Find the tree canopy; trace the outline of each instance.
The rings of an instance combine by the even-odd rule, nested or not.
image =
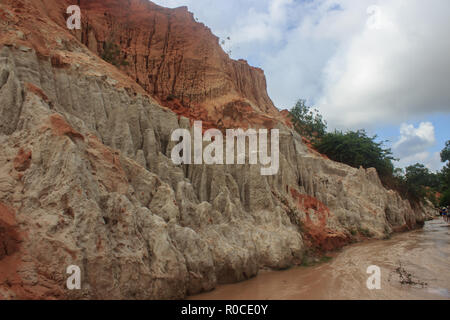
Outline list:
[[[441,155],[441,161],[443,162],[450,161],[450,140],[446,142],[446,146],[445,147],[442,151],[440,155]]]
[[[408,181],[413,184],[438,189],[440,186],[440,180],[438,175],[432,172],[422,164],[416,163],[416,164],[406,167],[406,171],[405,176]]]
[[[376,142],[377,136],[368,136],[364,129],[356,131],[349,131],[345,133],[341,131],[336,131],[331,133],[327,133],[318,141],[314,145],[316,150],[328,156],[330,159],[344,163],[357,168],[361,166],[365,168],[375,167],[381,175],[393,174],[394,167],[391,160],[395,160],[390,149],[383,146],[384,142]]]
[[[447,164],[441,171],[438,175],[440,179],[442,192],[440,199],[440,205],[444,206],[448,206],[450,205],[450,140],[445,143],[447,144],[443,150],[442,150],[441,154],[441,158],[442,162],[444,162],[449,161]]]
[[[327,125],[326,121],[324,121],[322,116],[317,109],[306,105],[306,100],[300,98],[290,112],[292,122],[296,131],[303,136],[313,141],[314,141],[322,137],[326,133]]]

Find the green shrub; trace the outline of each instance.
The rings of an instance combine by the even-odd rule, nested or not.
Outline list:
[[[312,141],[319,139],[326,133],[327,125],[326,121],[324,121],[318,110],[308,106],[306,106],[306,100],[300,99],[292,109],[291,108],[290,114],[291,118],[294,128],[300,135],[309,139]]]
[[[450,140],[446,142],[446,146],[445,147],[442,151],[440,155],[441,155],[441,161],[443,162],[450,161]]]
[[[450,204],[450,189],[446,189],[441,195],[440,199],[440,206],[449,206]]]
[[[416,163],[416,164],[406,167],[406,171],[405,176],[406,179],[410,184],[420,186],[432,188],[436,190],[440,187],[440,180],[438,175],[432,172],[422,164]]]
[[[393,175],[381,175],[380,178],[384,186],[390,189],[395,190],[402,196],[402,198],[410,200],[412,206],[415,206],[419,204],[427,194],[426,190],[423,186],[414,184],[410,181],[408,181],[405,175],[398,175],[394,173]]]
[[[446,144],[445,148],[442,150],[441,155],[441,162],[445,162],[449,161],[445,167],[438,174],[441,184],[441,190],[440,205],[443,206],[448,206],[450,205],[450,141],[447,141]]]
[[[391,150],[383,147],[383,142],[375,142],[377,136],[369,137],[363,129],[356,131],[349,131],[345,133],[341,131],[336,131],[332,133],[327,133],[318,141],[314,145],[317,151],[328,156],[330,159],[347,164],[358,169],[361,166],[365,168],[376,168],[380,175],[392,175],[394,171],[392,160],[396,160],[392,156]]]

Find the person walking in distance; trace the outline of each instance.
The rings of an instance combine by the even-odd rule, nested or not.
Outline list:
[[[442,213],[443,219],[444,221],[449,222],[449,211],[447,207],[443,207],[442,209]]]

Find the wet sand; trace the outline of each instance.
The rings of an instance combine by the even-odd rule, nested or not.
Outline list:
[[[261,272],[257,277],[241,283],[220,286],[211,292],[190,297],[190,299],[207,300],[242,300],[246,299],[255,300],[298,300],[321,299],[445,299],[450,300],[450,226],[440,218],[426,223],[423,229],[395,235],[390,240],[376,240],[352,245],[335,254],[331,261],[313,267],[297,267],[284,271]],[[381,290],[369,290],[365,284],[370,275],[366,273],[369,265],[378,265],[381,269]],[[400,284],[401,278],[397,269],[401,266],[415,284]]]

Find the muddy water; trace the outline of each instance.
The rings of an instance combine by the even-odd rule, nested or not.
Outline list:
[[[256,299],[260,300],[271,299],[371,299],[450,299],[450,225],[438,219],[426,223],[423,229],[397,235],[388,240],[379,240],[352,245],[335,254],[334,258],[329,262],[311,267],[298,267],[284,271],[260,273],[257,277],[241,283],[221,286],[211,292],[191,297],[191,299],[228,299],[232,300],[249,299]],[[366,273],[369,265],[379,266],[381,270],[381,290],[367,290],[366,282],[370,275]],[[411,275],[407,284],[402,284],[401,279],[407,280],[407,274]]]

